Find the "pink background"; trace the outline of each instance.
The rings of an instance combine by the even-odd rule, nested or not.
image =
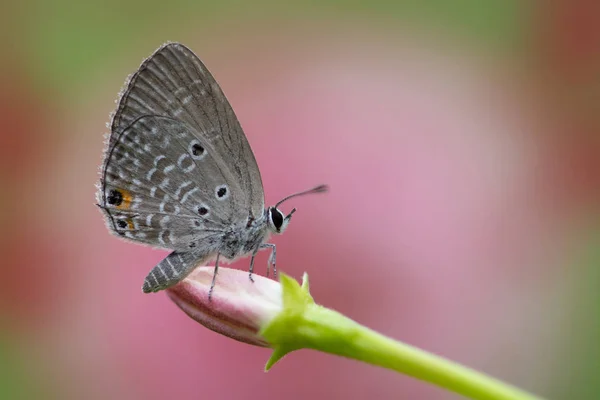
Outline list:
[[[181,40],[202,58],[222,86],[243,125],[261,169],[268,205],[293,192],[321,183],[330,184],[331,193],[295,199],[284,205],[284,210],[299,208],[285,235],[276,238],[279,269],[299,279],[307,270],[314,299],[380,332],[490,374],[528,390],[554,398],[586,392],[581,380],[594,374],[594,360],[589,360],[598,305],[589,301],[597,290],[597,260],[585,261],[598,233],[599,156],[597,117],[584,90],[592,90],[589,54],[598,32],[574,29],[585,24],[575,11],[557,6],[556,10],[536,12],[528,22],[530,53],[498,52],[471,44],[469,39],[418,23],[402,25],[359,16],[315,18],[275,14],[237,24],[224,18],[207,26],[168,27],[111,52],[106,60],[70,87],[41,84],[36,69],[21,68],[18,49],[5,80],[1,148],[3,273],[6,284],[0,294],[0,312],[4,346],[23,375],[23,386],[38,387],[42,398],[97,399],[362,398],[451,399],[459,397],[413,379],[367,365],[310,351],[294,352],[266,374],[262,371],[270,351],[235,342],[198,326],[171,303],[165,294],[143,295],[140,289],[145,274],[167,253],[120,241],[109,235],[93,200],[106,122],[122,82],[163,40]],[[258,273],[265,273],[266,253],[257,259]],[[248,258],[233,265],[246,270]]]

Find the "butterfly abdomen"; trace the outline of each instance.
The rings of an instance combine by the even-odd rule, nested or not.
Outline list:
[[[191,273],[195,267],[205,263],[212,258],[211,254],[205,253],[175,251],[171,253],[152,269],[145,279],[142,289],[144,293],[154,292],[165,289],[178,283]]]

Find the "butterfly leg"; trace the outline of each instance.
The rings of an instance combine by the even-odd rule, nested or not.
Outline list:
[[[218,270],[218,264],[220,253],[217,253],[214,270],[213,276],[210,288],[208,294],[209,302],[211,299],[212,293],[215,285],[216,283],[216,278]]]
[[[254,267],[254,263],[255,257],[260,247],[258,247],[252,254],[250,263],[249,272],[249,277],[250,281],[254,282],[254,280],[252,277]]]
[[[277,277],[276,262],[276,245],[274,244],[269,243],[265,243],[260,245],[260,249],[270,248],[271,250],[271,254],[269,258],[267,268],[267,273],[266,275],[268,278],[269,274],[269,270],[271,264],[273,267],[273,275],[275,279]]]

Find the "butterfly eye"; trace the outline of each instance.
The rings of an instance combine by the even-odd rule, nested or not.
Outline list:
[[[283,214],[277,209],[275,208],[271,208],[270,217],[272,223],[278,232],[283,224],[284,218]]]

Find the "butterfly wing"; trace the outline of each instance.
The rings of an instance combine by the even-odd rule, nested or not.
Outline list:
[[[136,120],[118,136],[107,155],[100,188],[100,206],[105,212],[109,228],[115,233],[128,239],[160,247],[185,251],[191,248],[203,247],[204,241],[217,240],[219,235],[237,219],[245,216],[240,210],[245,200],[244,194],[235,174],[225,167],[226,161],[206,138],[196,138],[192,129],[181,122],[167,117],[145,116]]]
[[[192,204],[196,206],[207,205],[213,218],[204,228],[215,229],[231,226],[234,221],[243,221],[250,216],[257,219],[264,211],[264,197],[261,178],[253,153],[230,105],[213,77],[193,52],[181,44],[171,43],[163,46],[144,62],[126,85],[111,123],[111,131],[99,191],[99,204],[105,211],[110,229],[119,235],[144,243],[167,248],[182,248],[167,236],[184,241],[189,230],[188,224],[198,221],[186,221],[185,217],[198,217],[198,209],[193,209]],[[215,196],[209,194],[223,184],[228,184],[228,202],[215,202]],[[209,152],[204,161],[197,160],[202,154],[194,156],[193,151]],[[110,204],[122,198],[122,205]],[[145,231],[138,235],[131,229]],[[178,205],[173,199],[183,203]]]
[[[139,69],[131,78],[121,98],[111,124],[112,135],[109,141],[109,148],[116,139],[115,133],[121,133],[140,117],[150,115],[170,117],[182,122],[190,128],[197,139],[210,142],[215,151],[227,162],[226,166],[235,177],[243,193],[239,211],[256,218],[260,217],[264,211],[264,195],[261,177],[254,155],[232,108],[218,84],[205,66],[191,50],[178,43],[168,43],[159,48],[153,55],[143,62]]]

